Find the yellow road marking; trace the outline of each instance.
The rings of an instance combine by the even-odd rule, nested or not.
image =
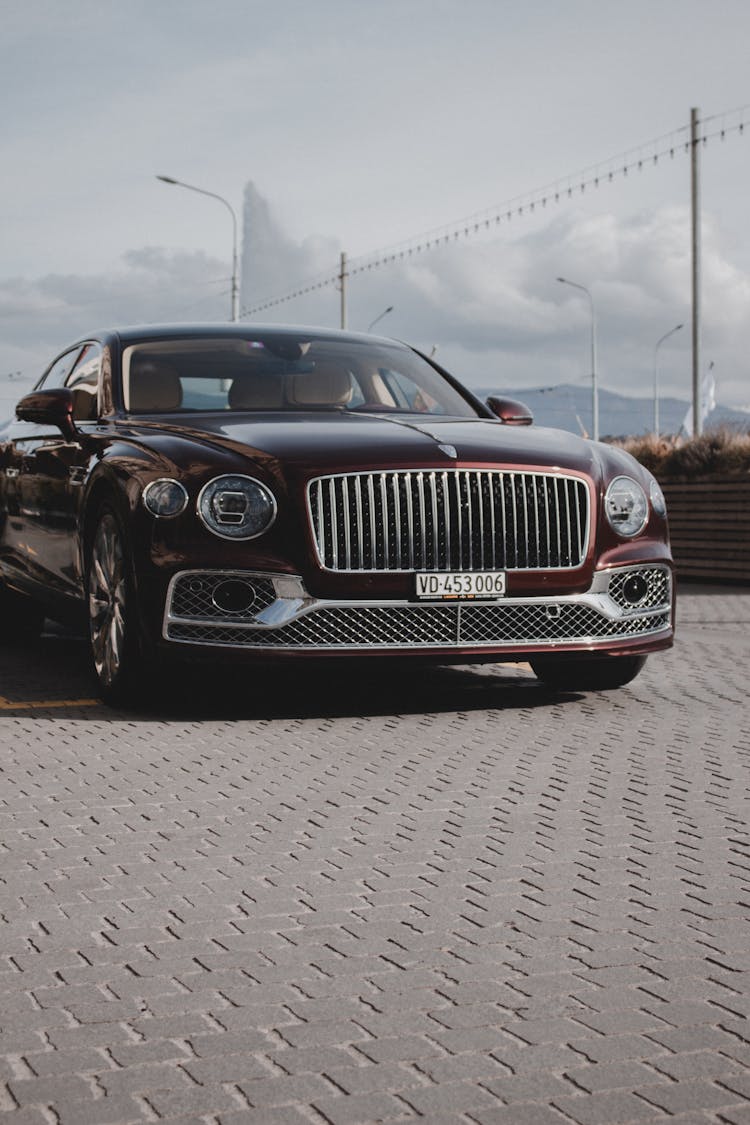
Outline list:
[[[4,710],[66,708],[96,706],[100,705],[101,700],[91,699],[41,701],[37,700],[25,701],[16,701],[0,696],[0,711]]]

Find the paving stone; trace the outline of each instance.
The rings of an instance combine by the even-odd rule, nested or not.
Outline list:
[[[192,1084],[184,1069],[172,1063],[154,1063],[153,1065],[133,1066],[116,1070],[111,1070],[98,1076],[98,1083],[109,1096],[145,1094],[155,1090],[172,1090],[189,1089]]]
[[[252,1080],[241,1079],[237,1084],[253,1108],[276,1106],[293,1103],[311,1103],[319,1098],[336,1092],[330,1083],[320,1076],[309,1074],[293,1076],[285,1076]]]
[[[50,1118],[49,1112],[39,1108],[31,1106],[26,1106],[20,1109],[0,1110],[0,1121],[7,1121],[9,1125],[12,1121],[12,1125],[49,1125]]]
[[[528,1073],[507,1075],[481,1083],[503,1103],[519,1106],[527,1102],[549,1102],[556,1097],[565,1097],[575,1092],[575,1086],[550,1071],[533,1071]]]
[[[719,1078],[723,1076],[735,1075],[742,1070],[740,1064],[725,1055],[721,1055],[712,1051],[704,1050],[656,1059],[653,1064],[659,1072],[677,1081],[689,1080],[696,1078]]]
[[[310,1125],[310,1115],[307,1107],[291,1106],[265,1107],[261,1110],[249,1109],[221,1112],[218,1118],[219,1125]],[[201,1118],[200,1125],[205,1125],[205,1118]]]
[[[85,1100],[93,1097],[91,1084],[85,1079],[73,1073],[63,1075],[25,1079],[14,1079],[9,1084],[10,1093],[19,1105],[42,1104],[56,1104],[63,1100]]]
[[[388,1037],[379,1039],[362,1041],[357,1044],[358,1051],[367,1058],[377,1063],[388,1061],[415,1061],[437,1056],[442,1057],[443,1053],[440,1047],[426,1037],[405,1035],[401,1037]]]
[[[221,1086],[201,1087],[192,1085],[188,1088],[177,1090],[158,1090],[149,1092],[146,1097],[146,1101],[159,1117],[168,1118],[191,1113],[197,1117],[209,1114],[217,1114],[241,1107],[238,1100],[225,1091]]]
[[[428,1084],[423,1074],[413,1065],[408,1066],[392,1063],[374,1064],[333,1068],[325,1072],[325,1077],[346,1094],[360,1094],[384,1091],[388,1092],[406,1089],[411,1086],[420,1086]]]
[[[727,1125],[750,1125],[750,1104],[736,1107],[730,1107],[722,1110],[721,1115],[721,1121]]]
[[[43,1052],[25,1052],[23,1057],[38,1077],[47,1077],[55,1075],[93,1073],[104,1071],[112,1067],[103,1050],[83,1047],[76,1050],[57,1050],[49,1049]]]
[[[451,1112],[473,1114],[477,1111],[495,1104],[495,1099],[484,1088],[472,1083],[453,1083],[419,1089],[411,1088],[401,1093],[401,1098],[421,1116],[430,1120],[435,1112]]]
[[[602,1062],[595,1065],[565,1070],[565,1077],[576,1086],[590,1093],[623,1089],[635,1090],[648,1083],[653,1083],[655,1077],[654,1070],[635,1060],[614,1062]],[[665,1075],[671,1073],[666,1068]]]
[[[262,1079],[270,1076],[273,1071],[251,1055],[243,1054],[232,1054],[184,1063],[182,1069],[192,1080],[200,1085],[227,1083],[237,1084],[249,1079]]]
[[[416,1119],[415,1115],[409,1113],[403,1102],[387,1093],[374,1093],[363,1095],[351,1095],[317,1100],[313,1104],[313,1108],[323,1115],[332,1125],[370,1125],[374,1122],[385,1122],[395,1120]]]
[[[703,1080],[693,1080],[677,1083],[665,1084],[661,1086],[642,1086],[639,1091],[642,1097],[669,1113],[673,1114],[685,1110],[705,1109],[716,1110],[722,1107],[735,1105],[746,1100],[745,1095],[735,1093],[725,1087]]]
[[[570,1120],[553,1107],[539,1104],[521,1103],[510,1106],[498,1106],[490,1109],[472,1113],[472,1119],[476,1121],[478,1125],[563,1125]]]
[[[658,1108],[630,1092],[624,1091],[617,1091],[575,1097],[555,1098],[553,1105],[579,1125],[622,1125],[633,1122],[665,1121],[664,1116]]]
[[[60,1125],[128,1125],[149,1120],[146,1107],[127,1097],[111,1097],[107,1096],[94,1101],[54,1103],[54,1108]]]

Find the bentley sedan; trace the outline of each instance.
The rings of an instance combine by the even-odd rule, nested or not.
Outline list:
[[[527,407],[499,395],[482,402],[435,363],[406,345],[378,337],[317,329],[233,324],[126,328],[91,334],[57,356],[0,432],[0,628],[8,640],[39,632],[45,617],[85,623],[101,694],[110,703],[133,700],[165,661],[256,662],[378,658],[445,663],[528,661],[537,677],[555,689],[597,690],[619,687],[635,677],[649,654],[673,644],[673,571],[663,494],[652,476],[621,449],[534,425]]]

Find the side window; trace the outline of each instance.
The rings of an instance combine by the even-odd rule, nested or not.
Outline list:
[[[66,352],[55,361],[44,374],[37,385],[37,389],[45,389],[61,387],[65,385],[67,377],[70,373],[81,350],[80,344],[74,348]]]
[[[95,420],[98,416],[98,400],[99,378],[102,356],[102,347],[96,343],[85,345],[73,369],[65,380],[64,385],[72,390],[74,399],[73,416],[76,421],[84,421]]]

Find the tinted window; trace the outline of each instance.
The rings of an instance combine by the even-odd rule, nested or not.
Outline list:
[[[127,347],[123,357],[123,394],[126,410],[133,413],[241,411],[309,411],[320,410],[412,413],[464,417],[476,417],[475,409],[428,362],[404,346],[382,342],[342,340],[266,333],[257,337],[147,342]]]
[[[76,347],[66,352],[51,365],[39,381],[38,387],[51,388],[64,386],[67,378],[81,350],[81,346],[77,345]]]

